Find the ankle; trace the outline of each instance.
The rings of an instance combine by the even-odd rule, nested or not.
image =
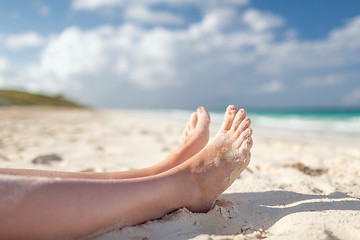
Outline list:
[[[210,197],[207,190],[209,183],[204,182],[206,173],[201,170],[199,171],[198,164],[201,165],[206,161],[203,157],[204,153],[202,154],[200,153],[195,159],[191,160],[185,164],[178,168],[179,170],[180,180],[179,180],[183,194],[186,196],[186,204],[183,206],[191,211],[196,212],[206,212],[211,209],[213,202],[211,196]]]

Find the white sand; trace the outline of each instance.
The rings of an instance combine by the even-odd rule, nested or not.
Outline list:
[[[162,218],[139,225],[117,229],[98,235],[93,239],[258,239],[262,238],[273,239],[360,239],[360,139],[355,137],[322,135],[312,133],[302,134],[290,132],[278,132],[268,129],[258,129],[254,126],[254,145],[250,165],[226,192],[221,196],[212,210],[205,214],[197,214],[181,209]],[[0,113],[0,167],[29,168],[72,171],[115,171],[146,167],[161,161],[177,144],[186,121],[151,115],[147,113],[123,111],[99,112],[100,111],[34,108],[1,108]],[[299,162],[313,169],[322,168],[328,171],[319,176],[312,176],[292,167],[284,167]],[[55,154],[63,159],[34,164],[32,160],[40,155]],[[215,135],[218,125],[212,123],[211,136]]]

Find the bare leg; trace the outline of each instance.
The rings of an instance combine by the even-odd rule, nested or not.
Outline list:
[[[90,234],[100,229],[116,225],[119,227],[136,224],[161,217],[165,214],[181,207],[186,207],[192,211],[201,212],[208,211],[217,197],[230,185],[249,163],[250,149],[252,145],[251,132],[249,128],[250,120],[244,119],[245,112],[236,114],[235,108],[226,114],[223,126],[212,143],[187,161],[170,170],[154,176],[121,180],[88,180],[78,179],[44,180],[37,182],[32,178],[19,178],[15,177],[11,180],[0,179],[0,239],[20,238],[29,239],[53,239],[76,238]]]
[[[87,180],[81,179],[41,180],[31,177],[9,180],[0,179],[0,239],[69,239],[83,237],[104,228],[136,224],[163,216],[165,214],[183,206],[188,202],[187,195],[181,195],[176,184],[180,183],[183,178],[181,174],[168,174],[162,177],[157,176],[125,180]],[[182,181],[182,188],[191,191],[189,184]]]
[[[147,168],[125,171],[120,172],[100,173],[67,172],[38,170],[22,169],[16,169],[0,168],[0,174],[4,174],[28,176],[49,177],[72,178],[95,179],[121,179],[136,178],[155,175],[168,170],[182,163],[200,151],[207,144],[209,137],[209,131],[210,117],[205,108],[199,107],[196,112],[192,113],[192,114],[183,133],[180,145],[172,152],[171,152],[167,158],[158,164]]]

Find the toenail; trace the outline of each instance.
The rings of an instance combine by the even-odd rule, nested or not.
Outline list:
[[[240,113],[243,113],[244,111],[244,109],[240,109]]]
[[[249,122],[251,120],[248,118],[244,121]]]
[[[235,106],[231,105],[229,105],[228,108],[228,114],[231,115],[235,114],[235,108],[236,110]]]
[[[235,108],[233,108],[229,110],[228,113],[230,115],[236,114],[235,113]]]
[[[202,112],[203,108],[202,110],[202,107],[198,107],[197,111],[198,110],[200,112]]]

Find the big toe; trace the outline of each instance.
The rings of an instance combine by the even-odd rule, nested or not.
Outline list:
[[[210,120],[210,116],[207,110],[203,107],[199,107],[197,110],[197,119],[198,119],[196,127],[202,129],[207,129],[209,128]]]
[[[194,111],[191,115],[188,125],[188,128],[190,128],[190,130],[195,128],[198,120],[197,115],[196,111],[195,113]]]
[[[221,128],[224,130],[229,130],[231,127],[233,123],[233,122],[238,110],[237,109],[234,105],[229,105],[226,110],[223,123]]]

